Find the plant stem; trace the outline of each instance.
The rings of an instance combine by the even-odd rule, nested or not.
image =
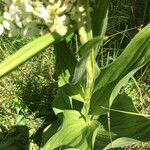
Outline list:
[[[78,21],[79,35],[81,43],[81,44],[85,44],[85,43],[93,38],[92,28],[91,23],[91,18],[89,8],[90,8],[89,4],[89,0],[83,0],[81,1],[77,1],[78,13]],[[83,108],[83,112],[86,118],[87,117],[88,117],[89,112],[90,108],[90,103],[92,87],[94,79],[94,73],[95,57],[95,53],[93,48],[91,52],[91,53],[88,57],[86,64],[87,76],[85,90],[84,96],[84,100],[85,100]]]

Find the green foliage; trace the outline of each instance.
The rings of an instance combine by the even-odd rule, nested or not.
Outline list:
[[[28,128],[25,126],[19,126],[15,127],[15,125],[10,132],[11,133],[7,134],[7,139],[1,141],[0,145],[0,149],[5,150],[17,150],[18,148],[18,147],[22,149],[26,148],[27,150],[29,142],[28,136],[29,137],[28,133],[29,135]]]
[[[77,111],[72,110],[68,110],[63,112],[63,124],[61,127],[57,126],[58,124],[58,122],[56,122],[55,121],[54,126],[55,127],[51,126],[45,131],[44,130],[43,139],[44,145],[42,148],[42,150],[51,150],[61,148],[63,149],[74,148],[86,150],[90,150],[93,149],[94,145],[95,134],[94,134],[99,125],[99,123],[98,121],[94,121],[88,120],[90,121],[86,122],[84,116],[80,113]],[[47,136],[45,138],[46,133],[47,132],[52,133],[49,131],[53,131],[56,126],[59,128],[54,130],[57,131],[56,134],[50,136],[50,134],[48,135],[49,140],[45,142],[45,139]],[[54,129],[51,129],[52,128]],[[76,129],[78,130],[75,130]]]
[[[81,47],[78,52],[81,58],[79,62],[77,64],[75,68],[74,75],[72,81],[74,83],[75,83],[79,82],[84,75],[86,71],[86,67],[85,67],[87,62],[92,50],[92,48],[94,48],[98,46],[102,46],[102,42],[104,39],[104,37],[96,37],[86,43],[82,46]]]
[[[149,38],[150,40],[150,25],[149,25],[143,29],[140,33],[136,35],[121,55],[111,64],[107,67],[101,70],[101,72],[96,81],[94,94],[93,95],[91,106],[91,110],[93,109],[96,114],[100,114],[100,111],[96,110],[96,106],[99,110],[100,106],[104,105],[106,107],[110,107],[113,101],[117,95],[121,88],[134,73],[141,67],[146,63],[149,61],[150,49]]]
[[[75,66],[77,62],[76,58],[74,57],[72,53],[68,47],[67,43],[64,41],[62,42],[58,43],[60,44],[55,45],[56,62],[55,72],[54,76],[59,82],[59,86],[62,86],[69,82],[69,80],[74,71]]]
[[[150,127],[149,129],[150,123],[150,119],[149,121],[148,115],[144,115],[139,113],[134,106],[131,98],[125,95],[118,95],[118,96],[115,100],[110,110],[111,127],[111,131],[115,133],[118,137],[127,137],[135,139],[142,141],[148,141],[150,137],[149,133]],[[105,128],[106,127],[107,129],[107,119],[106,114],[104,118],[104,116],[101,116],[102,121]],[[146,128],[146,130],[142,130],[145,128]],[[103,120],[105,117],[105,121]]]
[[[94,5],[94,10],[93,14],[92,19],[93,32],[94,36],[99,36],[97,35],[104,36],[107,28],[108,16],[108,9],[110,1],[111,0],[96,0],[95,7]]]
[[[16,144],[17,149],[21,148],[25,148],[23,141],[18,142],[17,135],[21,136],[25,139],[29,139],[29,143],[26,148],[32,149],[37,150],[41,142],[42,128],[47,125],[48,122],[52,122],[55,118],[54,114],[51,107],[51,103],[54,98],[55,93],[57,88],[56,83],[52,78],[55,60],[52,47],[50,47],[24,64],[13,72],[1,79],[0,84],[0,131],[2,128],[2,133],[3,137],[0,141],[7,142],[12,138],[19,144]],[[19,48],[32,40],[30,39],[20,39],[19,37],[14,40],[6,37],[3,37],[1,47],[4,48],[0,50],[0,53],[5,52],[5,56],[15,52]],[[24,131],[25,126],[28,129],[29,134],[23,134],[22,130]],[[15,128],[20,128],[19,130],[15,130]],[[1,55],[1,59],[5,57]],[[9,136],[11,132],[11,137]]]
[[[100,149],[105,150],[113,148],[119,148],[123,146],[127,146],[139,143],[142,141],[146,142],[150,140],[149,131],[150,133],[150,122],[149,115],[145,115],[138,112],[133,103],[131,98],[125,94],[120,94],[121,89],[136,72],[150,60],[150,25],[148,25],[139,32],[131,41],[120,56],[111,64],[102,68],[98,68],[96,60],[98,49],[102,47],[104,40],[108,18],[108,9],[109,1],[96,1],[98,6],[93,6],[94,10],[91,15],[89,8],[90,4],[88,0],[81,1],[77,1],[77,12],[79,21],[75,29],[79,32],[76,34],[78,41],[76,48],[81,47],[73,53],[70,49],[68,40],[65,36],[61,42],[60,37],[56,35],[47,34],[41,37],[36,39],[19,50],[14,54],[0,64],[0,77],[2,77],[51,44],[55,42],[56,67],[55,68],[55,77],[58,82],[58,90],[52,105],[54,111],[57,116],[56,122],[54,122],[44,130],[43,135],[41,148],[42,150],[65,149],[80,149],[87,150]],[[97,17],[91,18],[92,15]],[[97,20],[98,17],[101,20]]]
[[[26,45],[14,54],[10,56],[8,60],[4,61],[0,66],[1,70],[0,71],[0,75],[1,77],[8,73],[10,71],[14,69],[18,66],[20,65],[29,59],[42,50],[48,46],[50,46],[48,45],[52,43],[58,38],[58,34],[57,36],[54,36],[48,33],[48,34],[45,35],[36,39],[30,43]]]

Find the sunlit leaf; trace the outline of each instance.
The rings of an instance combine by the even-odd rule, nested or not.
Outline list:
[[[57,34],[56,36],[49,34],[51,33],[49,33],[45,35],[36,39],[23,47],[20,49],[18,51],[7,58],[6,57],[5,61],[1,62],[0,65],[0,77],[4,76],[5,75],[9,72],[16,68],[17,67],[22,64],[29,59],[38,53],[51,44],[56,40],[60,38]]]
[[[110,111],[110,116],[109,120],[107,115],[104,115],[100,116],[100,120],[101,124],[104,128],[103,130],[100,130],[100,132],[97,136],[97,140],[96,144],[99,144],[99,146],[106,147],[105,149],[112,148],[113,146],[116,147],[126,146],[135,144],[139,144],[141,141],[146,142],[150,140],[150,119],[139,113],[133,104],[132,99],[126,95],[119,95],[115,100]],[[107,135],[105,139],[105,142],[102,143],[101,140],[104,136],[100,135],[101,131],[102,131]],[[113,143],[111,143],[111,139],[112,138]],[[110,130],[109,128],[108,125],[109,124],[110,126]],[[110,133],[109,134],[109,129],[110,131]],[[111,138],[110,139],[110,134],[111,136]]]
[[[99,124],[97,121],[93,121],[85,122],[85,120],[83,116],[77,111],[64,111],[64,113],[63,124],[58,128],[56,133],[53,135],[52,136],[50,132],[50,135],[49,139],[46,143],[41,149],[42,150],[52,150],[57,148],[61,148],[65,149],[70,148],[75,148],[85,150],[92,150],[94,145],[95,138],[95,134],[97,127],[98,129]],[[51,131],[50,129],[47,130]],[[44,133],[45,134],[46,130]],[[76,129],[78,130],[75,130]]]
[[[86,71],[86,66],[89,56],[91,53],[92,49],[93,49],[97,46],[99,45],[100,47],[101,41],[105,38],[103,37],[96,37],[86,43],[82,46],[81,47],[79,50],[79,55],[80,53],[81,58],[77,64],[75,70],[72,82],[75,83],[79,82],[83,77]],[[95,61],[95,65],[96,67],[96,63]]]
[[[58,81],[59,86],[62,86],[69,82],[70,77],[73,75],[75,66],[77,62],[77,61],[70,49],[68,47],[66,42],[64,41],[62,42],[61,42],[55,45],[55,51],[56,59],[55,72],[54,76]]]
[[[96,0],[93,10],[92,24],[93,26],[93,35],[96,36],[104,36],[106,31],[108,19],[108,14],[109,0]]]
[[[96,80],[95,84],[95,88],[93,96],[92,95],[91,111],[93,114],[97,114],[102,113],[101,109],[101,105],[102,106],[110,107],[112,105],[113,101],[118,94],[121,88],[133,74],[150,60],[150,25],[148,25],[134,37],[124,51],[113,63],[106,67],[102,69],[100,74]]]
[[[104,150],[106,150],[114,148],[122,148],[126,146],[131,146],[132,145],[142,143],[139,141],[131,138],[121,137],[123,138],[119,138],[115,140],[103,149]]]

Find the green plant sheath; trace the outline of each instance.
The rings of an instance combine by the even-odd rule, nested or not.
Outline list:
[[[7,58],[1,63],[0,64],[0,78],[2,77],[14,69],[19,66],[39,52],[51,44],[60,37],[58,36],[53,36],[53,35],[49,33],[44,35],[43,36],[36,39],[23,47],[15,53],[10,56]]]

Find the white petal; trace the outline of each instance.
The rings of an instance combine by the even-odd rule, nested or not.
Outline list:
[[[49,18],[49,14],[45,7],[43,6],[42,6],[38,9],[40,9],[41,16],[46,22]]]
[[[3,21],[3,25],[5,29],[10,30],[10,23],[7,21]]]
[[[60,16],[58,19],[59,22],[64,22],[66,19],[66,15],[62,15],[64,16]]]
[[[0,24],[0,35],[2,35],[4,31],[4,28],[2,24]]]
[[[56,32],[62,36],[64,36],[67,32],[67,27],[62,24],[60,24],[56,25],[55,29],[56,27]]]
[[[11,16],[9,12],[4,12],[3,17],[8,20],[11,20]]]
[[[81,12],[85,11],[84,7],[82,6],[80,6],[79,9],[80,13]]]
[[[31,5],[27,4],[24,6],[27,8],[25,8],[27,12],[33,12],[33,7]]]

